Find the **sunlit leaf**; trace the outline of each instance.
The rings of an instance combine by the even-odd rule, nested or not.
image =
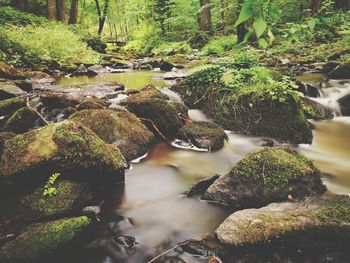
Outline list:
[[[245,22],[251,18],[253,14],[252,13],[252,1],[246,1],[242,6],[239,17],[234,26],[235,27],[236,27],[241,24]]]
[[[266,30],[267,28],[267,24],[264,20],[260,18],[260,19],[257,20],[253,23],[253,27],[255,31],[257,38],[260,38]]]

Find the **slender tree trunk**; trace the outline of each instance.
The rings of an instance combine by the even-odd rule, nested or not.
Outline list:
[[[22,11],[26,10],[25,9],[25,0],[16,0],[11,3],[18,9]]]
[[[54,19],[55,15],[55,0],[46,0],[46,15],[47,19],[52,20]]]
[[[210,0],[200,0],[200,8],[199,17],[200,31],[205,32],[211,32],[212,30],[211,19],[211,15]]]
[[[72,0],[71,3],[70,16],[69,20],[69,24],[77,24],[78,18],[78,0]]]
[[[225,0],[221,0],[221,10],[220,12],[221,26],[223,34],[226,34],[226,26],[225,17],[225,13],[227,6]]]
[[[65,22],[67,21],[66,13],[66,9],[65,0],[56,0],[56,7],[58,7],[57,11],[56,9],[58,21]]]
[[[246,33],[248,32],[245,26],[245,23],[241,23],[241,24],[237,26],[237,41],[238,43],[242,43],[244,40]],[[239,17],[239,13],[241,9],[244,2],[244,0],[239,0],[237,3],[237,8],[238,12],[237,17]]]
[[[311,14],[316,14],[318,11],[321,5],[322,1],[323,0],[309,0],[309,9],[311,10]]]
[[[98,32],[99,35],[101,35],[103,30],[107,15],[108,8],[109,4],[109,0],[105,0],[105,4],[102,16],[100,20]]]

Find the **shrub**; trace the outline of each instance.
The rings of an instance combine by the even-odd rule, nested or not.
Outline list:
[[[6,24],[21,25],[26,25],[41,24],[45,22],[47,20],[43,17],[39,17],[32,14],[22,12],[14,8],[7,6],[3,6],[5,7],[0,7],[0,25]]]
[[[225,54],[225,52],[231,50],[235,45],[237,41],[236,35],[231,35],[229,36],[225,36],[213,38],[213,39],[209,41],[209,43],[204,46],[202,50],[206,55],[217,55],[221,56]]]
[[[186,42],[166,42],[164,43],[163,43],[159,46],[153,49],[152,48],[152,53],[156,55],[165,55],[184,54],[189,54],[193,51],[190,45]]]

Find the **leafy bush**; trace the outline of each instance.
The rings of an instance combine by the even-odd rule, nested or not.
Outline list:
[[[225,54],[225,52],[230,50],[233,48],[237,41],[236,35],[231,35],[229,36],[225,36],[213,38],[213,39],[209,41],[209,43],[204,46],[202,50],[206,55],[217,55],[221,56]]]
[[[192,52],[193,51],[190,45],[186,42],[167,42],[163,43],[159,46],[153,49],[152,48],[152,53],[156,55],[165,55],[184,54],[188,54]]]
[[[18,66],[24,66],[29,65],[33,66],[48,65],[55,62],[61,65],[84,64],[92,64],[97,63],[99,59],[99,55],[86,46],[86,45],[78,35],[74,34],[68,27],[62,24],[53,22],[48,22],[40,26],[29,25],[20,27],[18,26],[4,26],[0,31],[0,49],[5,55],[9,62]]]
[[[21,25],[26,25],[41,24],[45,22],[47,20],[43,17],[39,17],[32,14],[22,12],[14,8],[7,6],[3,6],[5,7],[0,7],[0,25],[6,24]]]

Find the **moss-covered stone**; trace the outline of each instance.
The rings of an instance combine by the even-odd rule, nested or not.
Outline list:
[[[78,112],[71,116],[70,120],[81,123],[93,131],[104,141],[109,144],[113,144],[117,145],[126,159],[131,160],[136,158],[146,153],[148,150],[154,139],[153,135],[142,123],[135,115],[126,111],[118,110],[111,110],[103,109],[101,110],[86,110]]]
[[[10,196],[12,197],[1,198],[0,207],[2,212],[0,218],[2,221],[11,218],[12,223],[10,224],[15,228],[19,228],[23,225],[52,217],[69,213],[79,208],[94,195],[87,183],[80,183],[67,180],[60,180],[53,185],[56,191],[56,194],[52,196],[44,196],[45,186],[41,186],[17,197]]]
[[[178,113],[179,106],[169,101],[167,96],[161,93],[152,86],[144,88],[141,92],[131,95],[120,103],[123,105],[125,105],[128,110],[133,113],[137,116],[146,119],[147,126],[152,130],[154,130],[153,124],[160,130],[163,135],[169,138],[175,137],[178,131],[182,127],[182,123],[178,117]],[[153,122],[151,125],[149,122],[149,120]]]
[[[117,149],[113,148],[105,143],[94,133],[91,130],[80,124],[67,121],[46,126],[15,137],[5,142],[2,158],[0,164],[0,169],[7,180],[14,184],[17,183],[23,184],[25,180],[34,180],[41,177],[46,178],[54,172],[60,172],[76,170],[80,170],[80,174],[84,171],[98,171],[116,175],[120,180],[123,179],[122,173],[124,166],[122,155]]]
[[[26,100],[23,98],[11,98],[13,99],[9,99],[1,101],[0,102],[0,115],[10,115],[12,114],[19,109],[26,106]]]
[[[250,154],[240,161],[234,166],[229,174],[221,177],[212,185],[208,189],[204,195],[205,199],[236,207],[251,207],[262,206],[275,201],[280,201],[287,200],[291,196],[296,199],[315,194],[323,193],[326,190],[320,179],[320,171],[316,169],[310,160],[304,156],[292,150],[281,148],[267,148],[260,151]]]
[[[350,230],[349,226],[350,216],[350,198],[347,196],[332,196],[324,195],[309,198],[305,201],[285,203],[275,203],[260,209],[250,209],[239,211],[233,214],[222,223],[216,231],[217,236],[222,243],[229,245],[237,245],[252,244],[266,242],[273,240],[289,238],[293,236],[300,236],[314,234],[327,236],[328,234],[343,236],[350,238]]]
[[[30,109],[26,107],[23,107],[15,112],[12,116],[8,119],[3,128],[3,131],[11,132],[18,133],[16,134],[24,133],[28,131],[33,128],[34,125],[36,120],[37,120],[37,116]]]
[[[16,136],[16,134],[11,132],[0,132],[0,156],[1,156],[3,148],[5,141],[6,141]]]
[[[73,240],[74,238],[91,224],[91,220],[84,216],[83,217],[71,218],[67,218],[46,223],[43,223],[31,226],[23,230],[21,234],[14,240],[7,243],[0,249],[0,261],[9,263],[16,262],[25,262],[34,260],[52,253],[62,246]]]
[[[321,120],[332,119],[334,118],[334,115],[333,110],[317,102],[307,98],[301,98],[303,110],[305,115],[307,119]]]
[[[221,149],[224,145],[224,143],[228,138],[226,134],[222,128],[216,124],[211,123],[207,122],[194,122],[188,125],[184,125],[179,131],[178,138],[184,140],[191,142],[194,145],[199,148],[209,149],[213,151]]]
[[[0,62],[0,77],[11,79],[23,79],[24,77],[23,73],[7,64],[1,61]]]

